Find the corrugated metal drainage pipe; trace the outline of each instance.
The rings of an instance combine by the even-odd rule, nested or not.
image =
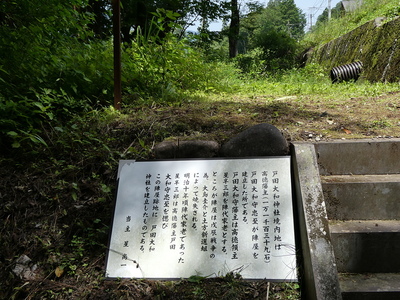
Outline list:
[[[343,66],[334,67],[330,72],[330,77],[333,83],[348,81],[353,79],[355,81],[358,79],[362,71],[363,64],[359,61],[350,64],[342,65]]]

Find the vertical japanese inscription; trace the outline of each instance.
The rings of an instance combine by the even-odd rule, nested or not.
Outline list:
[[[125,176],[134,176],[134,182],[129,182],[129,178],[123,178],[129,186],[117,202],[110,248],[114,247],[109,255],[107,270],[111,277],[177,278],[194,275],[185,272],[195,271],[206,275],[212,273],[218,274],[227,268],[232,269],[242,267],[244,278],[264,278],[277,279],[276,276],[288,279],[295,279],[296,275],[291,268],[295,268],[293,219],[292,214],[290,172],[290,162],[288,158],[272,159],[196,161],[162,162],[150,162],[134,163],[133,166],[139,166],[135,172],[131,171]],[[118,271],[110,264],[116,254],[119,258]],[[132,271],[131,260],[140,263],[140,271]],[[124,221],[114,222],[123,211]],[[285,275],[277,273],[277,265]],[[115,240],[121,240],[116,248]],[[123,205],[118,206],[118,201],[123,201]],[[125,272],[132,275],[120,276]]]

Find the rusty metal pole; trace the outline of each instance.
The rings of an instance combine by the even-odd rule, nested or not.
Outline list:
[[[120,13],[120,0],[112,0],[113,18],[113,35],[114,57],[114,107],[117,111],[121,109],[121,68],[121,36]]]

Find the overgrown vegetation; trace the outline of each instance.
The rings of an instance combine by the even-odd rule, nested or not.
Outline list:
[[[0,298],[31,299],[100,299],[213,299],[265,299],[269,283],[265,281],[250,283],[237,278],[231,279],[224,277],[199,281],[158,282],[143,280],[104,281],[104,263],[108,234],[110,227],[116,182],[116,167],[119,159],[153,159],[153,146],[166,138],[181,139],[212,139],[221,143],[251,125],[267,122],[280,128],[289,140],[320,140],[334,138],[347,138],[399,136],[398,101],[399,84],[344,84],[332,86],[328,78],[318,68],[309,66],[300,73],[291,72],[267,81],[243,81],[243,86],[234,93],[195,93],[187,98],[181,105],[144,104],[127,106],[120,112],[107,108],[75,116],[61,127],[47,126],[43,133],[44,144],[35,144],[35,153],[27,153],[20,148],[1,158],[0,188],[2,203],[0,214],[4,221],[0,230],[0,241],[2,245],[0,281],[4,287],[1,291]],[[299,287],[295,284],[270,284],[269,299],[299,299]],[[23,253],[33,260],[29,266],[37,265],[32,278],[20,278],[13,271],[16,261]]]
[[[194,48],[192,36],[183,39],[177,13],[159,10],[153,13],[152,30],[142,32],[137,27],[131,42],[123,45],[123,107],[120,112],[112,108],[112,47],[110,41],[93,28],[93,15],[86,5],[97,1],[71,1],[65,4],[55,1],[25,1],[0,1],[0,217],[3,221],[0,230],[0,299],[266,299],[300,299],[300,285],[295,283],[246,282],[238,274],[229,272],[218,278],[193,277],[175,282],[142,280],[104,281],[104,262],[113,207],[118,159],[154,159],[153,146],[166,139],[211,139],[222,143],[251,125],[267,122],[280,128],[288,140],[319,140],[336,138],[387,137],[399,136],[399,85],[361,82],[332,85],[325,70],[315,64],[299,69],[286,66],[286,70],[281,69],[278,61],[266,56],[262,47],[257,47],[228,62],[226,42],[215,41],[209,48]],[[25,265],[27,273],[16,272],[17,261],[24,254],[32,260]],[[218,55],[209,49],[218,49]]]
[[[327,10],[321,15],[313,29],[306,35],[304,41],[312,45],[322,44],[334,39],[350,31],[367,22],[379,17],[384,17],[388,21],[399,16],[400,12],[399,3],[397,0],[384,0],[380,1],[376,0],[363,0],[361,5],[355,10],[351,12],[344,12],[341,6],[341,2],[339,2],[332,12],[332,18],[328,23],[327,14]]]
[[[250,59],[257,61],[258,65],[263,67],[262,73],[273,73],[278,70],[287,69],[291,69],[293,66],[297,66],[296,60],[299,50],[299,45],[298,41],[304,36],[304,29],[306,22],[305,16],[295,4],[293,0],[287,0],[283,1],[269,1],[265,8],[259,7],[255,7],[243,19],[241,24],[240,38],[239,59],[242,70],[249,71],[250,64],[243,64]]]

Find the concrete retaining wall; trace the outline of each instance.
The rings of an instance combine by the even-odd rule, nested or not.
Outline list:
[[[340,37],[312,50],[307,63],[313,62],[320,64],[328,69],[338,66],[351,63],[355,61],[361,61],[364,67],[362,77],[372,82],[395,82],[399,81],[400,75],[400,39],[399,35],[400,29],[400,18],[385,23],[382,18],[378,18],[363,25]]]

